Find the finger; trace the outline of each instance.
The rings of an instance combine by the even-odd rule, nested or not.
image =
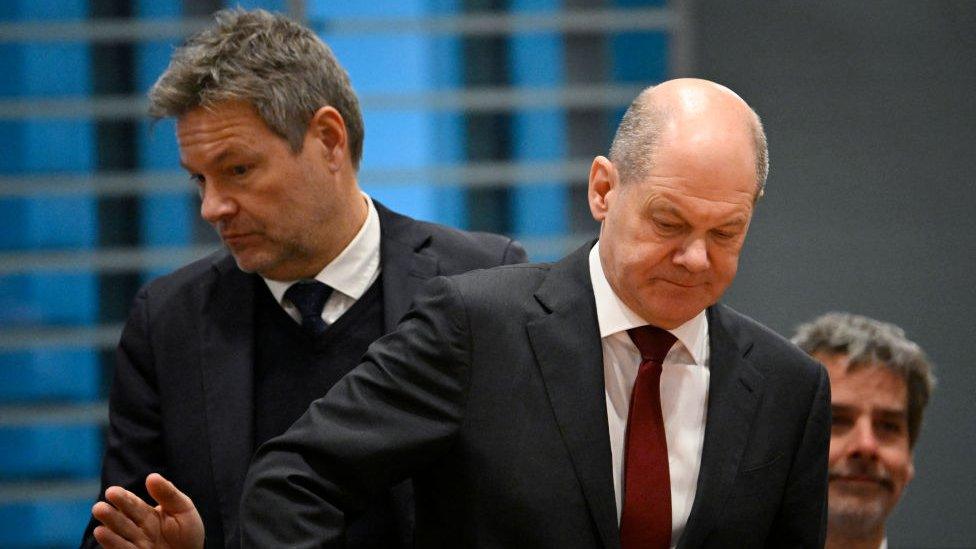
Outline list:
[[[134,542],[144,537],[141,529],[122,512],[108,503],[100,501],[95,504],[92,508],[92,515],[110,531],[120,537]]]
[[[99,526],[94,529],[93,533],[96,540],[104,549],[133,549],[137,546],[127,541],[105,526]]]
[[[158,518],[156,514],[155,509],[131,492],[123,488],[116,486],[112,486],[107,489],[105,493],[106,499],[110,503],[118,510],[125,514],[135,525],[144,530],[150,530],[154,528],[158,525]]]
[[[165,514],[174,515],[191,511],[195,509],[194,504],[190,498],[179,490],[173,483],[156,473],[151,473],[146,480],[146,486],[149,493],[157,502],[162,510]]]

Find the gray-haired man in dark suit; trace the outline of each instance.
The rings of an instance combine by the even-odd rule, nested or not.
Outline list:
[[[102,477],[104,499],[96,505],[82,545],[182,547],[238,547],[238,511],[242,484],[252,453],[261,443],[281,433],[358,362],[370,343],[395,327],[424,279],[526,260],[520,245],[500,236],[460,231],[400,216],[367,197],[356,183],[364,132],[357,99],[346,74],[327,47],[311,30],[269,12],[233,10],[217,13],[216,22],[174,53],[172,61],[150,92],[152,115],[175,117],[181,163],[200,189],[202,217],[217,229],[227,249],[146,285],[139,293],[121,339],[110,399],[110,424]],[[372,493],[346,537],[351,547],[386,547],[409,543],[413,532],[409,484],[395,490]],[[160,506],[149,507],[150,495]]]

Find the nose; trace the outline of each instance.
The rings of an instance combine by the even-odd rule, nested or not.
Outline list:
[[[678,250],[674,256],[674,262],[691,272],[701,272],[706,270],[710,267],[707,245],[703,237],[693,236]]]
[[[851,432],[851,436],[849,442],[849,451],[850,455],[860,457],[866,459],[872,459],[876,457],[878,453],[879,445],[878,440],[875,434],[870,418],[860,418],[855,424]]]
[[[212,186],[208,185],[201,193],[200,216],[210,224],[216,224],[223,219],[233,215],[237,210],[236,202],[230,197],[219,192]]]

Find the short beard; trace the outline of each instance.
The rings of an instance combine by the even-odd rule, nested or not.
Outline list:
[[[828,529],[850,539],[869,539],[883,531],[884,523],[889,510],[887,502],[893,488],[890,473],[881,463],[852,459],[843,461],[831,467],[829,473],[832,483],[835,477],[843,477],[855,475],[868,477],[873,479],[879,484],[880,490],[862,490],[846,488],[842,485],[833,487],[831,491],[833,497],[828,497]]]
[[[879,531],[883,531],[886,514],[885,503],[882,498],[873,498],[867,501],[847,496],[828,501],[828,530],[850,539],[869,539],[876,535]]]

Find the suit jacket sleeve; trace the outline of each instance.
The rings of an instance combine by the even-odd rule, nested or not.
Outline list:
[[[150,502],[143,480],[151,471],[166,474],[158,393],[155,382],[155,364],[149,341],[147,291],[144,287],[136,296],[133,307],[117,348],[114,375],[109,401],[109,425],[106,450],[102,465],[100,498],[104,498],[105,489],[110,486],[121,486]],[[99,521],[92,518],[84,533],[81,547],[97,547],[92,533]]]
[[[830,394],[829,379],[825,369],[820,367],[817,392],[812,401],[803,436],[795,456],[787,484],[786,490],[767,545],[771,547],[824,547],[827,513],[827,464],[831,425]]]
[[[335,385],[326,396],[312,403],[308,411],[284,434],[265,443],[255,455],[245,483],[241,506],[241,522],[244,547],[303,547],[342,546],[347,514],[355,514],[374,493],[403,479],[446,452],[456,434],[463,415],[470,360],[469,326],[462,300],[449,279],[435,278],[426,285],[395,332],[372,344],[361,365]]]

